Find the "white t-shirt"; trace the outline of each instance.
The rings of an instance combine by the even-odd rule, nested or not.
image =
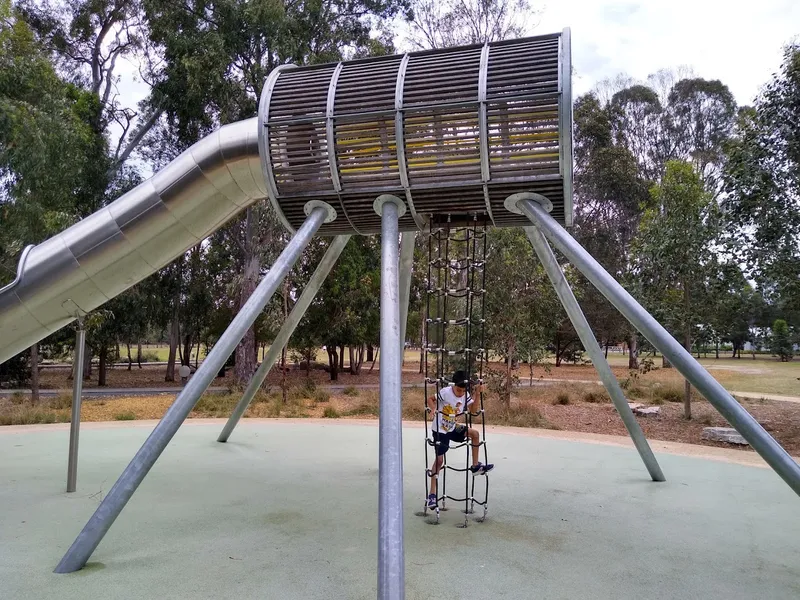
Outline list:
[[[471,396],[467,391],[462,397],[457,397],[454,392],[452,386],[440,389],[437,401],[437,413],[434,420],[432,431],[443,433],[448,433],[454,430],[456,425],[456,417],[464,412],[464,405],[465,399],[467,407],[474,402]]]

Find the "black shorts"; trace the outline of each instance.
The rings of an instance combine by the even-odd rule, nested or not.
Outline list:
[[[432,431],[433,438],[435,445],[437,456],[443,456],[449,449],[450,440],[457,443],[463,443],[466,439],[468,429],[466,425],[458,424],[452,432],[443,433]]]

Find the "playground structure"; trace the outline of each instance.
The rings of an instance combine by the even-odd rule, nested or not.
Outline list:
[[[194,145],[152,178],[101,210],[42,244],[24,250],[16,280],[0,291],[0,362],[77,319],[170,262],[254,202],[267,197],[293,238],[117,481],[56,568],[60,574],[81,569],[208,386],[314,235],[336,236],[218,439],[226,441],[351,235],[382,233],[378,569],[378,597],[392,599],[404,598],[404,570],[401,405],[401,367],[415,231],[478,219],[498,227],[523,226],[654,481],[665,478],[573,295],[547,239],[723,414],[786,482],[800,495],[800,468],[780,446],[566,231],[572,220],[571,69],[569,30],[560,33],[513,41],[300,68],[283,66],[273,71],[262,92],[258,118],[227,125]],[[69,481],[75,483],[78,425],[74,422]],[[72,415],[79,415],[80,390],[77,382]]]

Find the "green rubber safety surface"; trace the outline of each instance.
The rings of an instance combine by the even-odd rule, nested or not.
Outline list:
[[[359,424],[244,420],[226,445],[214,441],[223,424],[190,423],[181,429],[82,571],[64,576],[51,571],[152,428],[133,425],[84,429],[81,434],[77,493],[65,494],[68,430],[34,430],[0,435],[0,597],[17,600],[118,598],[375,599],[377,563],[377,427]],[[461,529],[463,505],[450,504],[437,527],[418,515],[424,499],[423,438],[419,428],[404,430],[405,490],[406,598],[413,599],[604,599],[733,599],[800,598],[800,500],[771,470],[689,457],[657,454],[668,481],[652,484],[634,449],[521,435],[490,433],[491,454],[497,466],[490,479],[488,521]],[[447,478],[448,493],[463,495],[464,476]]]

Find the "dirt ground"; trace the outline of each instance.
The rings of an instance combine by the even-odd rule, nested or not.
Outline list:
[[[525,387],[530,381],[530,370],[526,364],[515,372],[522,386],[517,387],[510,406],[504,406],[494,394],[486,394],[486,424],[616,435],[628,435],[602,387],[596,384],[597,375],[592,364],[564,365],[535,366],[532,378],[544,385]],[[377,389],[356,389],[352,386],[379,384],[379,362],[371,373],[367,364],[358,377],[343,371],[336,382],[331,382],[327,372],[318,366],[309,371],[293,366],[287,373],[287,402],[282,401],[280,370],[272,369],[264,391],[248,410],[247,417],[376,418],[378,413]],[[692,408],[693,418],[688,421],[683,418],[683,379],[674,368],[658,368],[645,374],[628,372],[626,356],[609,356],[609,362],[631,401],[660,406],[661,416],[638,419],[649,439],[726,447],[730,445],[701,440],[702,428],[709,426],[727,426],[725,420],[707,401],[695,393]],[[707,359],[701,361],[713,376],[729,390],[800,397],[800,360],[782,364],[768,356],[757,360]],[[45,368],[41,373],[41,387],[65,391],[33,409],[23,397],[0,399],[0,425],[69,421],[70,394],[69,367]],[[159,419],[174,398],[174,394],[84,399],[82,414],[83,421]],[[793,454],[800,454],[800,405],[756,398],[740,398],[744,407]],[[164,382],[165,365],[145,365],[140,370],[135,364],[130,372],[124,364],[109,369],[107,383],[110,388],[180,387],[180,382]],[[422,419],[423,393],[423,376],[418,373],[418,351],[407,351],[402,381],[416,386],[404,389],[404,419]],[[216,379],[211,386],[229,388],[230,392],[203,396],[191,417],[228,417],[237,399],[232,371],[228,370],[226,377]],[[351,388],[331,394],[321,388],[332,383]],[[96,371],[84,387],[97,387]]]
[[[487,393],[485,400],[486,424],[527,427],[612,435],[627,435],[624,425],[600,385],[566,383],[518,390],[509,406],[504,406],[497,397]],[[260,393],[244,417],[266,417],[373,419],[378,415],[378,390],[348,389],[333,396],[323,389],[295,386],[288,391],[286,403],[278,390]],[[637,418],[649,439],[696,444],[726,448],[740,448],[727,444],[703,441],[701,437],[703,428],[709,426],[728,426],[723,417],[704,399],[695,397],[692,403],[693,420],[683,419],[683,403],[664,401],[653,395],[645,403],[660,405],[660,417]],[[173,393],[149,396],[84,398],[82,409],[82,421],[122,421],[160,418],[175,398]],[[742,400],[743,406],[793,455],[800,455],[800,404],[763,400]],[[0,423],[8,425],[29,422],[65,422],[69,420],[70,397],[65,394],[43,402],[38,413],[26,421],[24,415],[31,410],[26,403],[14,405],[12,399],[0,399]],[[190,416],[194,418],[210,417],[227,418],[240,396],[236,393],[209,394],[202,398]],[[423,415],[423,389],[411,388],[403,392],[403,415],[406,420],[421,420]],[[741,451],[752,451],[748,446]]]

